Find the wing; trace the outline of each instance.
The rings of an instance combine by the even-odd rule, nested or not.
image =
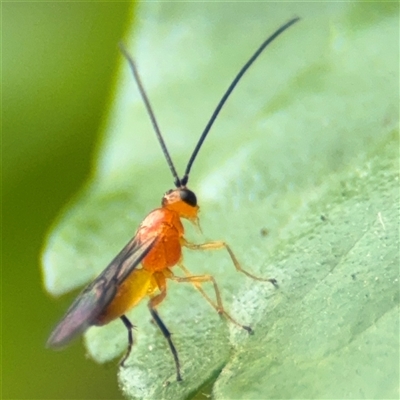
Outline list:
[[[110,303],[116,295],[118,287],[139,264],[152,248],[157,239],[153,237],[143,242],[139,242],[135,236],[121,251],[98,277],[82,291],[72,304],[62,319],[52,332],[47,342],[47,347],[60,347],[64,345],[79,334],[84,332],[89,326],[93,325],[97,318],[105,309]]]

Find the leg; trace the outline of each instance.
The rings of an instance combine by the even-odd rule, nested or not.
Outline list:
[[[170,279],[174,280],[178,282],[188,282],[192,283],[194,287],[198,290],[207,301],[218,313],[218,314],[222,315],[234,324],[252,334],[253,332],[249,326],[243,325],[238,322],[226,312],[223,306],[218,286],[213,276],[209,275],[205,275],[195,276],[191,275],[189,271],[182,264],[178,264],[185,273],[186,277],[171,276]],[[208,296],[201,286],[201,284],[206,282],[211,282],[213,285],[216,297],[216,303]]]
[[[154,274],[161,293],[157,295],[150,299],[148,306],[153,319],[161,331],[163,335],[167,341],[173,356],[175,362],[177,378],[177,382],[182,380],[180,372],[180,364],[177,351],[173,343],[171,338],[171,334],[161,319],[157,311],[156,312],[156,307],[163,301],[166,296],[166,286],[165,277],[161,274]]]
[[[255,280],[262,281],[267,281],[271,283],[276,287],[278,286],[276,280],[272,278],[272,279],[261,278],[257,277],[246,271],[242,268],[236,257],[231,249],[228,244],[222,241],[216,241],[200,244],[193,244],[186,241],[182,244],[186,247],[193,250],[216,250],[225,248],[228,252],[237,271],[241,272],[251,278]]]
[[[129,356],[131,352],[133,344],[133,338],[132,331],[134,327],[128,318],[124,315],[123,314],[120,318],[126,327],[128,331],[128,348],[125,355],[124,356],[120,362],[121,367],[122,366],[125,366],[125,362]]]

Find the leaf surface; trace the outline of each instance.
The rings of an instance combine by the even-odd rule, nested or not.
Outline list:
[[[225,252],[185,252],[185,265],[194,273],[212,273],[217,280],[227,311],[238,320],[255,328],[253,337],[221,319],[189,285],[170,283],[168,297],[158,310],[171,332],[182,363],[183,383],[175,382],[174,364],[164,339],[153,324],[144,304],[129,313],[136,328],[137,343],[126,368],[119,371],[120,387],[129,398],[191,399],[205,385],[212,385],[214,399],[250,398],[397,398],[399,369],[398,261],[398,49],[393,39],[398,33],[398,6],[393,3],[230,3],[142,3],[135,18],[137,22],[128,45],[134,56],[178,172],[183,170],[205,124],[230,81],[258,45],[280,25],[296,14],[303,19],[270,46],[244,77],[222,111],[196,161],[188,186],[196,192],[200,205],[203,236],[187,227],[189,241],[227,240],[246,269],[259,276],[277,278],[280,288],[254,281],[236,272]],[[46,289],[57,296],[86,283],[102,270],[134,232],[144,215],[158,205],[162,195],[173,183],[125,61],[115,100],[95,163],[93,177],[75,201],[69,205],[50,234],[43,257]],[[89,329],[85,337],[90,355],[98,361],[109,361],[125,351],[127,333],[118,320],[105,327]]]

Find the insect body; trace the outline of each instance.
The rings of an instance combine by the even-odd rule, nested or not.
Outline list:
[[[132,240],[128,243],[101,274],[90,284],[86,287],[73,303],[50,336],[47,343],[48,347],[59,347],[64,345],[77,335],[94,325],[104,325],[115,319],[120,318],[128,330],[128,349],[121,362],[123,366],[131,351],[133,343],[133,326],[125,314],[145,297],[149,297],[148,307],[153,319],[167,340],[175,362],[177,380],[181,380],[179,359],[169,331],[157,312],[157,306],[165,299],[167,291],[167,279],[191,283],[215,310],[233,323],[251,333],[251,328],[238,322],[224,310],[219,290],[215,280],[211,275],[191,275],[182,262],[182,247],[197,250],[227,249],[236,269],[253,279],[270,282],[276,286],[276,280],[256,277],[243,269],[231,249],[225,242],[219,241],[197,244],[189,243],[184,236],[184,228],[180,219],[185,218],[197,226],[199,208],[195,194],[186,187],[189,177],[190,170],[199,150],[219,112],[241,77],[269,43],[299,19],[295,18],[283,25],[263,43],[239,72],[220,101],[201,136],[189,161],[183,177],[179,178],[160,132],[152,109],[143,87],[134,62],[122,45],[121,49],[129,63],[166,159],[175,181],[176,188],[167,192],[163,197],[161,207],[150,212],[141,224]],[[215,292],[215,300],[211,299],[204,291],[201,285],[208,282],[212,284]],[[170,269],[176,265],[182,269],[184,276],[176,276]]]

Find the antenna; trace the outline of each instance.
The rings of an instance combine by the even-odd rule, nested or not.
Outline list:
[[[151,121],[157,137],[169,167],[174,178],[174,183],[176,187],[182,186],[181,180],[180,180],[173,163],[168,151],[160,130],[157,123],[154,113],[148,98],[144,89],[138,72],[134,61],[126,49],[124,45],[120,41],[119,46],[121,51],[127,60],[133,73],[135,81],[136,81],[139,91],[144,102]]]
[[[190,158],[183,177],[179,180],[181,185],[184,186],[187,184],[189,178],[189,174],[193,163],[202,145],[218,115],[229,96],[232,92],[241,78],[252,64],[269,44],[282,33],[292,25],[297,22],[301,18],[297,17],[292,19],[283,25],[262,43],[262,44],[244,66],[243,66],[230,85],[218,104],[204,130]]]

